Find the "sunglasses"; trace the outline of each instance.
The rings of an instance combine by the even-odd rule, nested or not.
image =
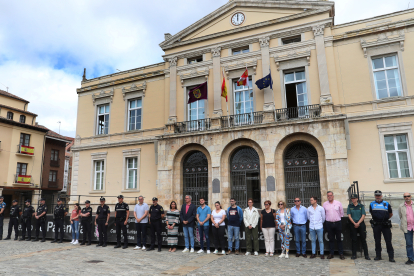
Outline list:
[[[277,204],[280,206],[284,204],[282,203]]]
[[[300,200],[296,200],[293,202],[300,202]]]
[[[412,196],[410,195],[408,196],[404,196],[404,198],[408,198]]]
[[[265,204],[263,205],[268,206],[270,204]]]

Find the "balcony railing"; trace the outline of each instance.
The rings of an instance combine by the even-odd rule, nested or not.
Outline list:
[[[221,126],[224,128],[239,126],[250,125],[259,124],[263,122],[263,114],[258,112],[251,112],[253,113],[237,114],[238,115],[222,116],[221,119]]]
[[[19,144],[18,146],[17,144],[17,153],[29,155],[34,155],[34,147],[27,146]]]
[[[50,160],[50,166],[53,167],[60,167],[60,159],[56,160]]]
[[[281,120],[302,119],[315,118],[320,117],[321,112],[321,108],[320,105],[309,105],[305,106],[301,106],[289,108],[278,109],[277,108],[275,112],[277,121]]]
[[[49,179],[48,183],[48,187],[57,187],[58,185],[58,179],[54,180],[56,181],[50,181]]]
[[[195,132],[209,130],[211,126],[211,119],[207,118],[208,119],[194,120],[190,121],[178,122],[173,125],[174,127],[174,133],[178,133]]]
[[[14,177],[15,183],[24,184],[31,184],[31,176],[29,175],[21,175],[15,174]]]

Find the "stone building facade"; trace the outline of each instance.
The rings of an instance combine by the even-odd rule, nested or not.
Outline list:
[[[256,206],[261,207],[265,200],[285,200],[291,207],[295,196],[303,197],[306,205],[310,196],[317,196],[326,201],[326,191],[333,191],[336,198],[346,205],[348,198],[347,190],[353,181],[359,181],[361,190],[406,191],[413,185],[413,115],[414,81],[407,77],[414,71],[414,65],[408,61],[414,59],[414,52],[410,46],[414,41],[414,9],[338,25],[334,24],[334,2],[326,1],[233,0],[175,35],[167,34],[160,46],[164,51],[164,62],[88,80],[84,77],[79,90],[77,134],[73,148],[71,201],[76,202],[80,198],[105,196],[109,204],[117,202],[115,196],[122,193],[131,204],[142,194],[148,202],[155,195],[165,207],[174,199],[180,205],[185,194],[192,194],[195,204],[199,197],[206,197],[210,206],[217,200],[227,207],[231,197],[235,197],[241,206],[246,205],[247,198],[253,198]],[[191,89],[205,82],[208,87],[208,99],[186,104]],[[270,73],[273,80],[273,88],[259,89],[254,83]],[[247,68],[249,77],[248,83],[239,87],[236,82]],[[228,89],[228,103],[221,97],[223,78]]]

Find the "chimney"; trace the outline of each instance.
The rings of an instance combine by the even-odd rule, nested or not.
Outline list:
[[[165,40],[166,40],[170,39],[172,36],[170,33],[166,33],[164,34]]]

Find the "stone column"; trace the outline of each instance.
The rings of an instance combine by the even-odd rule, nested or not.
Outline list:
[[[169,124],[174,123],[177,121],[176,109],[177,109],[177,62],[177,57],[172,57],[174,58],[169,59],[170,69],[170,89],[169,118],[168,122]]]
[[[213,84],[214,92],[214,106],[213,117],[221,117],[223,113],[221,105],[221,68],[220,63],[221,51],[221,47],[217,47],[211,49],[213,65],[213,76],[214,86]]]
[[[332,99],[329,88],[329,79],[327,67],[324,38],[324,30],[325,26],[323,25],[313,26],[313,28],[315,39],[317,56],[319,77],[321,97],[320,95],[320,102],[322,109],[322,116],[327,116],[325,115],[333,114],[333,104]]]

